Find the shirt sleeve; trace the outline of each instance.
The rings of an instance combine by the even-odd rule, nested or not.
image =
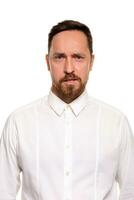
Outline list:
[[[0,200],[15,200],[16,198],[17,193],[20,187],[20,170],[17,159],[17,130],[13,119],[10,115],[6,122],[1,136],[0,143]]]
[[[121,142],[119,160],[117,176],[117,180],[119,184],[120,192],[120,196],[119,200],[134,200],[134,137],[128,121],[126,117],[124,117],[123,122],[121,128]]]

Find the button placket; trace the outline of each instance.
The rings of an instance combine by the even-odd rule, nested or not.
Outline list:
[[[73,114],[69,106],[67,107],[66,107],[64,115],[65,119],[65,133],[64,150],[64,198],[65,200],[67,199],[71,200],[72,194],[72,114]]]

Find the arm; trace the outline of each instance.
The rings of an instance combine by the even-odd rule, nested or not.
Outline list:
[[[130,126],[126,117],[125,116],[122,123],[121,132],[121,139],[120,154],[119,159],[117,176],[117,180],[119,184],[120,192],[120,200],[134,200],[134,137],[131,130]]]
[[[10,116],[7,120],[4,128],[2,134],[0,142],[0,200],[14,200],[16,199],[16,195],[20,187],[20,169],[18,164],[17,155],[17,132],[15,124],[13,118]]]

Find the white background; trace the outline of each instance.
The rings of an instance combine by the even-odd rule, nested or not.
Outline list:
[[[134,79],[133,75],[134,69],[134,22],[133,1],[127,0],[98,0],[87,1],[69,0],[65,1],[61,0],[52,1],[38,0],[4,0],[0,2],[0,132],[2,131],[5,121],[9,114],[17,108],[48,94],[50,88],[51,82],[50,76],[45,61],[45,55],[47,51],[47,36],[50,28],[58,22],[67,19],[72,19],[80,21],[87,24],[90,28],[94,39],[94,45],[95,61],[93,71],[91,72],[87,88],[90,95],[100,99],[105,102],[114,106],[124,112],[127,116],[130,122],[132,128],[134,131]]]
[[[133,21],[134,17],[133,6],[133,1],[127,0],[98,0],[86,1],[70,0],[66,1],[60,0],[53,1],[37,0],[4,0],[0,2],[0,132],[1,132],[7,117],[15,109],[39,98],[47,94],[50,88],[51,82],[50,76],[45,61],[45,55],[47,51],[47,37],[51,27],[56,24],[56,23],[65,19],[71,19],[78,20],[87,24],[91,29],[94,41],[94,45],[95,61],[93,70],[90,75],[87,88],[90,95],[100,99],[105,102],[114,106],[124,112],[127,116],[133,129],[134,129],[134,124],[133,120],[134,116],[134,96],[133,92],[134,80],[133,76],[134,68],[134,58],[133,54],[134,44],[134,25]]]

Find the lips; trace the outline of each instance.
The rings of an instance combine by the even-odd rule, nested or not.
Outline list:
[[[66,79],[68,80],[63,80],[66,81],[74,81],[78,79]]]

